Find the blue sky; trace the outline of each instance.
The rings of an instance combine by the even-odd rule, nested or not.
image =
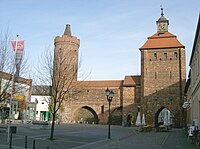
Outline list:
[[[25,40],[25,48],[31,72],[34,72],[41,54],[50,45],[53,50],[54,45],[53,41],[55,37],[63,34],[66,24],[70,24],[71,26],[72,34],[80,39],[81,43],[79,50],[79,56],[81,60],[81,74],[90,74],[87,80],[122,80],[125,75],[136,75],[140,74],[140,53],[139,48],[143,45],[147,38],[156,32],[156,22],[160,16],[160,5],[162,5],[164,9],[164,16],[170,21],[169,32],[175,34],[180,42],[186,47],[186,57],[187,73],[189,68],[188,65],[193,44],[200,7],[200,0],[153,0],[149,1],[145,0],[56,0],[20,0],[16,1],[10,0],[0,0],[0,31],[5,30],[8,26],[12,38],[15,38],[16,34]]]

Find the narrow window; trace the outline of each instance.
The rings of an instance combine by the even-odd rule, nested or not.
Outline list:
[[[164,60],[167,60],[167,53],[164,53]]]
[[[157,60],[157,55],[158,54],[154,53],[154,60]]]
[[[174,52],[174,58],[175,60],[178,59],[178,53],[176,52]]]
[[[101,112],[103,115],[104,111],[104,105],[102,105],[101,108]]]
[[[157,72],[155,72],[155,79],[157,79]]]
[[[170,70],[170,79],[172,79],[172,72]]]

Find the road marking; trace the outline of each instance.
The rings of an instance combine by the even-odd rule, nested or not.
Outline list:
[[[169,137],[169,133],[168,133],[163,140],[159,148],[160,149],[162,149],[164,144],[165,144],[168,137]]]

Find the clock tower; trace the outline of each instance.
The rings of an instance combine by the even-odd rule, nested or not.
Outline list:
[[[183,126],[183,113],[182,109],[183,99],[183,91],[185,83],[186,76],[185,52],[185,46],[179,42],[176,36],[168,31],[169,20],[165,18],[163,13],[163,9],[161,7],[161,15],[157,22],[156,20],[157,28],[157,32],[151,36],[147,38],[147,41],[140,47],[141,55],[141,112],[145,113],[146,117],[145,116],[146,120],[149,124],[157,126],[161,123],[170,123],[177,127]]]
[[[168,20],[164,17],[163,8],[161,8],[161,16],[158,20],[157,22],[156,20],[157,28],[157,32],[160,33],[168,32],[168,30],[169,20]]]

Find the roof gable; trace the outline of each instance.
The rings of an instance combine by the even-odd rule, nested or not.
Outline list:
[[[140,49],[140,50],[147,49],[155,49],[170,48],[184,48],[184,44],[183,46],[177,39],[176,36],[169,32],[165,32],[163,33],[156,33],[149,37],[148,38],[146,42],[144,44]]]

